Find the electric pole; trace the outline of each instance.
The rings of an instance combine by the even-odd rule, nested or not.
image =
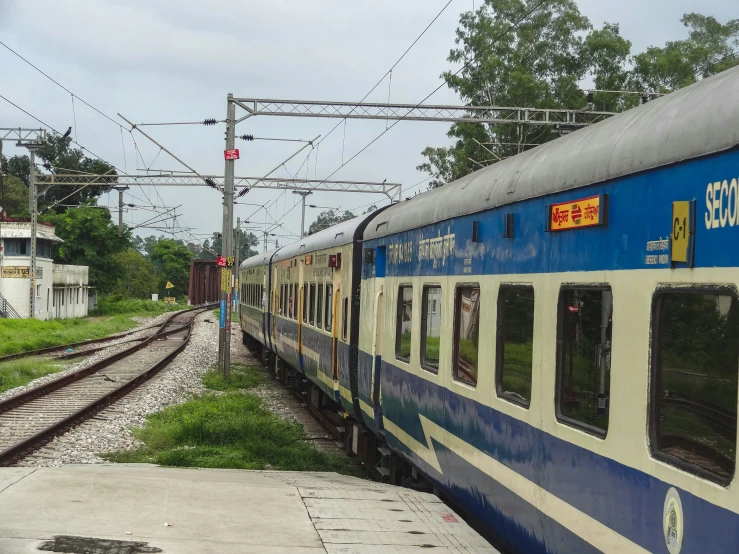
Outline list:
[[[236,274],[235,273],[233,292],[233,308],[238,309],[239,283],[240,250],[240,236],[241,232],[240,228],[241,222],[240,217],[237,217],[237,223],[235,231],[234,265]]]
[[[293,193],[298,194],[303,198],[301,198],[302,206],[301,229],[301,238],[305,237],[305,216],[306,200],[306,196],[307,196],[313,193],[310,191],[298,191],[294,190]]]
[[[127,191],[129,187],[115,187],[119,194],[119,217],[118,234],[119,238],[123,236],[123,194],[126,189]]]
[[[219,367],[223,370],[224,377],[228,378],[230,374],[231,304],[233,281],[233,224],[234,190],[234,166],[235,126],[235,107],[232,94],[228,94],[227,101],[225,160],[222,242],[222,250],[221,255],[227,260],[226,266],[221,269],[222,275],[220,301],[220,311]]]
[[[37,255],[37,230],[38,210],[37,193],[35,181],[35,153],[36,145],[27,145],[29,152],[30,161],[29,184],[29,197],[31,209],[31,237],[30,242],[31,250],[30,254],[31,258],[29,274],[30,280],[29,315],[30,318],[35,318],[36,310],[36,277]]]

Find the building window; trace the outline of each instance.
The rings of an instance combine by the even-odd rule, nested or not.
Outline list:
[[[654,457],[688,471],[727,485],[735,471],[737,419],[737,385],[739,373],[739,306],[736,290],[727,288],[705,288],[683,291],[657,291],[653,303],[652,364],[652,392],[650,416],[650,447]]]
[[[342,320],[342,337],[345,342],[347,340],[348,332],[348,310],[349,302],[348,297],[345,297],[343,301]]]
[[[422,296],[421,332],[420,353],[421,367],[424,369],[433,373],[438,373],[439,365],[439,354],[441,330],[441,305],[442,291],[440,286],[435,285],[433,286],[424,286]]]
[[[593,286],[562,287],[559,295],[557,341],[557,418],[560,422],[575,426],[601,437],[605,437],[609,421],[610,361],[612,326],[612,294],[610,286],[597,285]]]
[[[23,256],[28,255],[30,250],[29,245],[29,241],[25,239],[4,239],[4,245],[5,255],[12,256]]]
[[[496,356],[496,386],[498,395],[512,402],[528,407],[531,397],[533,354],[532,350],[534,329],[534,288],[526,285],[502,285],[498,295]]]
[[[36,285],[36,295],[37,297],[41,297],[41,285],[39,284],[40,285]]]
[[[310,326],[315,324],[315,314],[316,292],[316,284],[312,282],[309,286],[309,310],[308,317]]]
[[[411,343],[412,335],[412,309],[413,291],[412,286],[400,286],[398,290],[397,312],[396,323],[396,339],[395,350],[396,358],[407,363],[410,362]]]
[[[332,331],[333,313],[333,284],[327,284],[325,298],[326,296],[325,305],[325,331]]]
[[[480,288],[478,284],[457,285],[455,297],[455,316],[453,342],[453,378],[469,385],[476,386],[478,378],[478,349],[479,327]]]
[[[317,289],[316,312],[316,325],[318,329],[322,328],[323,318],[323,284],[319,283]]]
[[[308,313],[307,306],[308,300],[306,297],[308,293],[308,284],[309,283],[305,282],[302,289],[302,319],[303,323],[307,323],[307,319]]]

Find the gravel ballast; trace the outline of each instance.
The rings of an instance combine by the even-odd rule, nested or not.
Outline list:
[[[130,428],[143,426],[147,416],[173,404],[184,402],[193,394],[202,393],[202,375],[216,362],[218,347],[218,323],[210,310],[196,317],[191,338],[185,350],[168,366],[155,377],[95,416],[64,434],[57,437],[40,449],[21,461],[18,465],[39,467],[86,463],[107,463],[97,454],[138,447],[139,443]],[[115,350],[111,348],[92,356],[84,362],[73,366],[64,372],[74,371],[110,355]],[[23,388],[40,384],[47,377],[37,380]],[[238,338],[238,334],[234,331],[232,345]],[[51,375],[52,379],[58,377],[61,373]],[[18,389],[12,389],[13,393],[18,394]],[[126,343],[121,349],[131,345]]]

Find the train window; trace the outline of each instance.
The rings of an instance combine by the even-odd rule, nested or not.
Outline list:
[[[345,342],[347,340],[348,332],[348,310],[349,300],[346,296],[343,301],[342,320],[342,337]]]
[[[453,356],[453,375],[454,379],[476,387],[478,376],[478,348],[479,326],[480,290],[478,283],[457,286],[455,296],[455,310]]]
[[[289,293],[288,312],[288,316],[289,318],[293,318],[294,301],[294,289],[293,284],[289,284]]]
[[[265,288],[264,285],[260,285],[259,288],[259,299],[260,305],[262,309],[266,309],[267,305],[267,301]]]
[[[307,297],[308,291],[308,284],[306,281],[303,285],[302,291],[302,319],[303,323],[307,323],[308,319],[307,317],[308,315],[307,305],[308,301]]]
[[[325,305],[325,331],[332,331],[333,311],[333,284],[326,284]]]
[[[410,363],[411,342],[412,336],[412,311],[413,291],[412,286],[400,286],[398,290],[396,328],[396,335],[395,354],[397,359]]]
[[[324,288],[322,283],[318,283],[317,289],[316,312],[316,327],[320,329],[323,327],[323,292]]]
[[[528,408],[531,398],[533,354],[532,350],[534,329],[534,288],[527,285],[503,285],[500,289],[498,298],[496,352],[496,388],[499,396]]]
[[[441,315],[442,317],[441,305],[442,291],[440,286],[435,285],[433,286],[424,286],[422,296],[421,330],[420,353],[420,359],[422,368],[433,373],[438,373],[439,363],[439,354],[441,330]]]
[[[610,373],[613,299],[610,286],[596,285],[562,287],[559,296],[557,338],[557,371],[556,414],[559,421],[576,427],[601,437],[606,437],[609,421],[609,411]]]
[[[739,305],[736,290],[725,288],[705,288],[682,291],[657,291],[653,303],[652,364],[652,394],[650,416],[650,447],[654,457],[700,476],[727,484],[735,472],[737,424],[737,397],[739,370]]]
[[[310,326],[315,324],[315,316],[316,294],[316,284],[312,282],[309,286],[309,305],[308,303],[309,308],[308,317]]]

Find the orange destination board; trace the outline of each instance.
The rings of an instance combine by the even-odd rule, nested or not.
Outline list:
[[[602,225],[606,224],[605,210],[607,197],[604,195],[597,195],[591,197],[555,204],[549,206],[549,212],[548,231],[555,231]]]

